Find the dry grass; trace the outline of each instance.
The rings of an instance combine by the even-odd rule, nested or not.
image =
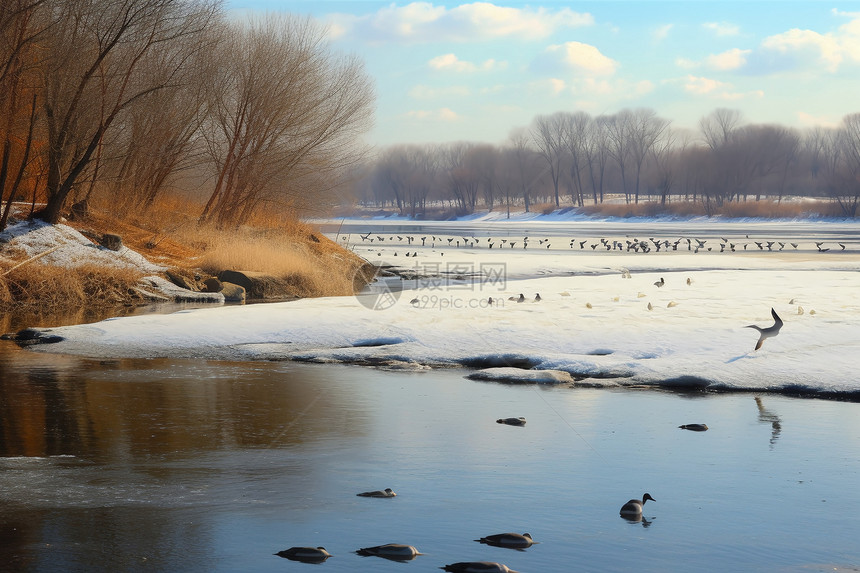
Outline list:
[[[353,294],[372,278],[369,265],[359,257],[335,244],[310,227],[283,215],[257,218],[250,226],[228,231],[198,227],[196,218],[201,206],[175,198],[160,203],[149,212],[131,219],[120,220],[112,217],[109,205],[91,205],[88,216],[68,223],[91,238],[110,233],[121,235],[124,244],[154,262],[165,266],[186,277],[217,273],[222,270],[256,271],[274,276],[287,291],[284,295],[305,297]],[[46,265],[36,261],[10,271],[21,259],[20,255],[9,258],[0,257],[0,312],[31,317],[31,324],[41,323],[39,316],[57,317],[71,312],[79,323],[82,311],[93,320],[123,313],[123,309],[145,302],[135,290],[142,276],[138,271],[90,265],[68,268]]]
[[[44,309],[47,311],[51,309],[112,306],[140,303],[140,296],[132,289],[140,280],[141,274],[134,270],[88,265],[69,268],[34,263],[19,267],[6,274],[5,269],[0,271],[0,307],[3,312]]]
[[[281,230],[249,231],[225,234],[210,230],[205,235],[206,249],[198,261],[199,267],[208,274],[216,275],[223,270],[234,270],[259,272],[283,279],[290,285],[291,294],[302,297],[350,295],[356,293],[355,276],[365,264],[360,258],[342,249],[321,235],[308,230],[298,236]]]
[[[719,207],[711,205],[710,214],[735,218],[796,218],[814,216],[834,217],[842,215],[837,204],[823,201],[805,201],[801,202],[785,201],[779,202],[768,199],[758,201],[738,201],[726,202]],[[671,202],[663,205],[655,201],[641,201],[637,204],[609,203],[584,206],[578,210],[582,213],[588,215],[623,217],[652,217],[664,215],[685,216],[704,216],[708,214],[708,210],[702,202]]]
[[[214,276],[223,270],[253,271],[272,275],[287,284],[291,295],[302,297],[352,295],[369,280],[365,261],[326,238],[316,230],[288,214],[272,212],[259,214],[249,224],[238,229],[220,230],[214,227],[199,227],[196,218],[200,211],[199,204],[175,198],[166,198],[137,219],[127,222],[111,221],[95,212],[80,225],[96,223],[102,232],[112,232],[122,235],[124,243],[153,261],[176,269],[185,276],[193,275],[197,269]]]

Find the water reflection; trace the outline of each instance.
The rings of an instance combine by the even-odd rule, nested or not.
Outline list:
[[[298,487],[311,496],[321,486],[324,464],[317,466],[288,453],[314,442],[345,444],[367,432],[361,415],[343,419],[348,397],[327,391],[327,384],[311,368],[295,374],[289,365],[216,363],[154,360],[119,360],[106,362],[33,354],[4,344],[0,346],[0,562],[14,570],[52,570],[48,564],[64,563],[64,570],[105,570],[105,562],[114,570],[173,570],[181,551],[184,571],[211,570],[192,562],[206,563],[213,546],[212,509],[235,504],[238,495],[243,503],[265,505],[279,493]],[[107,539],[122,539],[122,554],[106,556],[101,544]]]
[[[337,409],[337,397],[328,396],[323,401],[320,388],[307,378],[296,379],[265,366],[250,368],[244,365],[229,363],[205,364],[159,360],[77,361],[64,365],[47,365],[19,371],[0,359],[0,441],[0,457],[70,455],[101,463],[134,460],[142,456],[165,455],[173,456],[238,447],[284,448],[325,430],[326,411]]]
[[[621,515],[620,517],[626,521],[632,524],[640,523],[645,528],[650,527],[653,521],[653,519],[650,520],[641,515]]]
[[[758,420],[763,423],[771,426],[770,448],[773,448],[781,432],[781,420],[779,416],[766,408],[764,406],[760,397],[756,396],[755,399],[759,413]]]

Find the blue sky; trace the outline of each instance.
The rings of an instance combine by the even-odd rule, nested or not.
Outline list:
[[[365,138],[374,145],[462,141],[503,142],[513,128],[525,126],[538,114],[582,110],[594,115],[614,113],[624,108],[650,107],[676,127],[695,129],[699,119],[719,107],[738,109],[748,123],[774,123],[790,127],[833,126],[846,114],[860,112],[860,2],[785,1],[688,1],[506,2],[426,2],[227,0],[227,9],[310,14],[327,26],[332,49],[358,54],[376,83],[377,101],[375,125]]]

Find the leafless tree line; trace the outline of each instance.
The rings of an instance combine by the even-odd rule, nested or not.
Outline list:
[[[355,195],[364,204],[397,207],[403,215],[422,216],[428,204],[448,206],[460,214],[472,213],[479,205],[491,209],[516,205],[528,211],[535,202],[560,207],[602,203],[608,196],[621,197],[628,203],[638,203],[643,197],[664,204],[673,200],[700,202],[708,212],[731,201],[758,200],[765,196],[780,201],[786,196],[825,197],[837,202],[845,216],[855,217],[860,199],[860,114],[847,115],[836,129],[819,127],[803,131],[775,125],[745,124],[737,110],[717,109],[700,120],[697,132],[673,129],[670,122],[649,109],[625,109],[613,115],[592,116],[582,111],[536,116],[528,127],[514,129],[505,144],[495,145],[462,142],[438,145],[398,145],[386,149],[368,165],[356,184]]]
[[[34,215],[56,223],[70,203],[100,195],[109,198],[119,213],[147,211],[160,196],[176,189],[178,180],[193,181],[201,205],[198,220],[223,226],[240,224],[261,209],[298,209],[319,203],[341,182],[344,172],[366,155],[358,137],[371,126],[374,95],[372,83],[358,58],[333,52],[325,41],[325,30],[308,17],[270,15],[241,22],[228,20],[218,0],[5,0],[0,6],[0,188],[4,205],[0,227],[5,226],[12,201],[27,198],[45,203]]]

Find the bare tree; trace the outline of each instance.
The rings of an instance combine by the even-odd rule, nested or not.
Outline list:
[[[103,139],[120,114],[149,94],[164,88],[173,81],[172,75],[149,77],[137,75],[147,55],[158,49],[171,50],[173,40],[201,32],[200,10],[214,16],[217,6],[213,0],[150,0],[58,0],[50,2],[52,17],[57,23],[43,46],[47,56],[42,70],[47,166],[46,186],[47,204],[37,215],[49,222],[57,222],[67,198],[90,166]],[[178,51],[173,53],[179,67],[185,56]]]
[[[588,149],[590,144],[588,139],[591,134],[591,118],[587,113],[580,111],[574,113],[564,114],[562,132],[566,159],[569,165],[568,174],[573,186],[572,194],[577,205],[582,206],[584,202],[584,192],[582,180],[582,171],[588,164]]]
[[[559,188],[559,180],[562,170],[561,166],[566,146],[565,136],[567,116],[564,112],[559,112],[549,116],[538,116],[534,119],[533,124],[529,131],[529,137],[534,144],[538,152],[545,162],[553,184],[555,205],[560,207]],[[528,204],[525,208],[528,212]]]
[[[223,65],[214,79],[221,88],[212,93],[211,118],[205,131],[208,148],[215,171],[215,186],[200,216],[201,223],[216,222],[220,225],[237,224],[245,220],[263,204],[278,204],[283,207],[307,206],[322,189],[328,190],[340,171],[356,163],[364,154],[357,137],[369,127],[372,114],[373,89],[360,61],[353,57],[334,54],[324,42],[324,30],[309,18],[269,16],[262,20],[251,19],[243,25],[235,25],[215,57]]]
[[[172,74],[173,80],[162,89],[148,93],[135,105],[126,110],[115,123],[114,136],[109,141],[112,155],[116,156],[109,171],[110,189],[122,211],[132,210],[137,211],[149,209],[167,186],[171,178],[180,172],[200,165],[203,160],[203,146],[199,145],[200,129],[209,112],[207,97],[214,66],[209,50],[216,44],[224,27],[211,23],[205,26],[206,33],[180,38],[172,50],[160,50],[149,54],[141,66],[141,75],[145,77],[162,77]],[[179,67],[171,54],[179,50],[186,58]],[[210,14],[203,12],[198,16],[207,20]]]
[[[842,160],[841,164],[834,162],[835,169],[833,169],[831,189],[844,214],[849,217],[855,217],[860,203],[860,112],[844,116],[839,130],[835,148],[831,153],[835,156],[841,156]]]
[[[0,231],[6,227],[13,203],[19,192],[25,172],[30,161],[37,116],[38,94],[27,85],[33,83],[34,68],[38,63],[37,44],[50,25],[42,6],[46,0],[9,0],[0,7],[0,108],[2,148],[0,152],[0,222]]]
[[[516,176],[519,192],[523,199],[525,213],[530,211],[532,188],[540,175],[535,176],[535,152],[529,145],[530,139],[525,130],[514,130],[511,134],[509,140],[509,147],[515,160],[515,166]],[[543,172],[550,171],[550,167],[547,167]]]
[[[609,153],[608,142],[608,133],[607,129],[608,121],[606,116],[600,116],[591,120],[588,124],[585,143],[583,149],[593,196],[594,203],[603,202],[604,196],[604,180]]]

